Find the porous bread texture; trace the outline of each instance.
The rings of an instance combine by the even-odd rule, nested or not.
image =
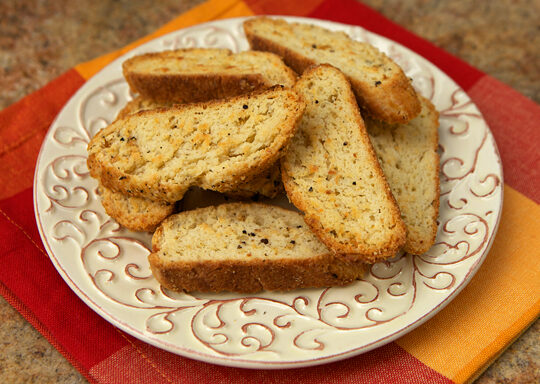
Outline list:
[[[234,53],[227,49],[192,48],[143,54],[126,60],[123,64],[123,73],[132,91],[149,98],[162,101],[197,102],[240,95],[276,85],[292,87],[297,77],[292,70],[286,66],[278,56],[271,53],[250,51]]]
[[[194,186],[217,191],[229,191],[268,169],[281,157],[294,133],[305,106],[295,91],[278,87],[268,90],[224,100],[177,106],[166,109],[143,111],[118,120],[96,134],[89,143],[87,163],[91,176],[99,180],[103,186],[128,195],[173,202],[181,199],[189,187]]]
[[[145,198],[127,196],[121,193],[115,192],[107,188],[100,186],[99,188],[102,204],[107,214],[113,218],[121,225],[133,231],[140,231],[153,232],[160,223],[174,212],[175,204],[164,202],[153,201]]]
[[[437,230],[437,219],[438,215],[440,190],[439,183],[439,156],[437,152],[438,144],[438,112],[430,101],[421,97],[422,110],[418,116],[406,124],[391,125],[378,121],[369,119],[365,120],[367,130],[391,189],[400,209],[402,218],[407,228],[407,238],[404,248],[406,252],[419,255],[428,251],[435,241]]]
[[[304,220],[325,245],[335,253],[347,254],[350,258],[372,263],[395,255],[405,242],[405,227],[400,217],[400,213],[367,135],[363,121],[348,81],[339,70],[329,65],[321,65],[305,71],[294,88],[306,102],[305,112],[287,152],[281,161],[283,183],[290,201],[304,213]]]
[[[279,162],[276,162],[273,166],[259,175],[257,175],[251,180],[244,183],[240,184],[231,191],[221,191],[232,197],[242,198],[246,198],[258,195],[264,196],[269,198],[273,198],[284,191],[283,188],[279,166]],[[178,103],[165,102],[161,102],[139,96],[128,103],[118,114],[117,119],[120,119],[143,110],[149,110],[170,107]]]
[[[338,68],[346,75],[352,86],[359,104],[364,110],[375,118],[392,123],[404,123],[415,117],[420,112],[420,105],[415,91],[410,81],[397,64],[383,53],[371,45],[353,40],[345,33],[331,31],[321,27],[302,23],[289,23],[281,19],[273,19],[265,17],[257,17],[244,22],[245,33],[252,49],[272,52],[281,56],[286,64],[300,74],[308,67],[317,64],[328,63]]]
[[[230,203],[183,212],[170,216],[158,227],[152,239],[152,252],[149,256],[150,266],[155,277],[163,286],[174,291],[191,291],[214,292],[229,291],[249,293],[265,290],[285,291],[300,288],[345,285],[361,277],[365,270],[365,264],[339,258],[329,251],[306,226],[300,214],[275,206],[256,203]]]

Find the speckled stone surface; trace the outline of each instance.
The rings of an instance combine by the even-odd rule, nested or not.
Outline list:
[[[100,0],[77,0],[1,0],[0,6],[0,110],[37,89],[78,63],[119,48],[156,29],[182,12],[199,4],[203,0]],[[365,0],[364,2],[394,21],[507,84],[536,101],[540,100],[540,0],[505,0],[483,1],[456,0],[438,1],[416,0]],[[2,298],[0,298],[0,383],[41,383],[45,382],[68,383],[85,383],[85,379],[54,347]],[[538,320],[477,379],[476,384],[507,383],[529,383],[540,382],[540,324]]]
[[[362,2],[371,6],[390,19],[447,51],[459,57],[484,72],[507,84],[535,101],[540,103],[540,24],[539,20],[540,10],[540,0],[512,0],[478,1],[455,0],[439,1],[417,0],[410,1],[388,0],[370,0]]]

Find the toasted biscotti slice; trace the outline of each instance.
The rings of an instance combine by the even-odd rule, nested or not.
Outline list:
[[[158,227],[152,239],[152,252],[149,256],[150,266],[155,277],[163,286],[174,291],[195,291],[212,292],[229,291],[249,293],[264,290],[274,290],[285,291],[299,288],[332,286],[347,284],[362,276],[365,270],[365,264],[339,258],[326,248],[306,226],[300,214],[275,206],[256,203],[230,203],[183,212],[169,217]]]
[[[281,180],[281,176],[278,161],[276,164],[261,174],[256,176],[251,180],[239,185],[230,191],[222,191],[231,196],[241,198],[246,198],[258,195],[273,198],[283,191],[283,186]],[[165,102],[161,102],[139,96],[127,103],[125,107],[118,113],[117,120],[140,111],[171,107],[178,103]],[[121,196],[116,197],[121,199]]]
[[[140,231],[153,232],[160,223],[174,212],[175,204],[162,201],[153,201],[145,198],[128,196],[101,186],[99,188],[102,204],[107,214],[113,218],[121,225],[133,231]]]
[[[288,23],[284,20],[261,17],[247,20],[244,24],[245,33],[252,49],[272,52],[281,56],[287,65],[300,74],[308,67],[315,64],[328,63],[338,68],[346,75],[352,86],[360,106],[375,118],[393,123],[398,122],[406,122],[415,117],[420,111],[420,105],[415,91],[410,81],[397,64],[383,53],[371,45],[353,40],[345,33],[332,31],[313,25],[297,23]]]
[[[192,48],[144,54],[128,59],[123,64],[123,73],[132,91],[149,98],[162,101],[199,102],[213,99],[230,97],[277,85],[292,87],[296,79],[294,72],[284,64],[280,57],[270,53],[249,51],[235,54],[226,49]]]
[[[303,212],[305,221],[326,246],[336,253],[343,254],[371,263],[393,256],[405,243],[405,228],[397,206],[370,142],[350,86],[345,76],[337,69],[329,65],[322,65],[306,70],[294,88],[304,99],[307,106],[300,124],[287,152],[281,161],[283,182],[290,201]]]
[[[272,89],[229,99],[204,103],[175,106],[171,108],[138,112],[116,121],[96,134],[89,143],[87,164],[91,175],[100,181],[103,186],[128,195],[172,202],[180,200],[189,187],[194,186],[217,191],[231,190],[271,167],[286,148],[302,115],[305,105],[294,91],[279,86]]]
[[[407,239],[403,250],[413,254],[421,254],[425,252],[433,245],[436,236],[440,189],[439,184],[439,157],[437,152],[438,144],[438,112],[430,101],[421,97],[422,110],[418,116],[406,124],[400,124],[392,125],[369,119],[365,120],[367,130],[391,189],[400,209],[402,217],[407,229]]]

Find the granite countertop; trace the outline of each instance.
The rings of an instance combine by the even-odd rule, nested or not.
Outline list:
[[[201,0],[166,0],[158,2],[150,0],[127,0],[77,1],[3,0],[0,4],[0,109],[7,107],[24,96],[38,89],[76,64],[121,47],[153,31],[179,14],[201,3]],[[368,4],[394,21],[514,88],[535,101],[540,103],[540,39],[538,17],[540,13],[540,0],[499,0],[480,2],[465,0],[428,1],[422,0],[363,0]],[[16,311],[0,296],[0,336],[2,347],[0,358],[0,382],[38,382],[85,383],[85,378]],[[540,326],[538,320],[502,354],[477,380],[477,384],[498,383],[531,383],[540,380],[540,348],[539,344]]]

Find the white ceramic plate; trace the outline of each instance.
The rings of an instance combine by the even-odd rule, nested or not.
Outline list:
[[[95,311],[115,326],[144,341],[169,351],[199,360],[225,365],[256,368],[278,368],[314,365],[342,359],[365,352],[389,342],[424,322],[452,300],[470,280],[484,260],[496,231],[502,208],[502,173],[500,160],[493,137],[480,113],[465,92],[434,65],[401,45],[357,27],[312,19],[286,17],[291,21],[308,22],[333,30],[345,31],[354,38],[373,44],[397,61],[411,78],[416,89],[435,104],[440,112],[441,191],[439,227],[436,243],[428,253],[419,256],[399,255],[391,261],[374,265],[365,280],[340,288],[298,290],[290,293],[265,292],[254,295],[220,294],[176,294],[163,290],[151,275],[147,259],[151,235],[131,232],[122,228],[106,215],[96,193],[97,182],[89,176],[86,164],[86,146],[92,136],[112,121],[119,109],[132,97],[122,76],[121,64],[126,58],[145,52],[193,46],[229,48],[236,52],[248,48],[242,29],[243,18],[216,21],[177,31],[140,46],[112,63],[92,78],[71,98],[50,128],[39,154],[34,183],[34,200],[37,223],[48,254],[60,274],[77,295]]]

